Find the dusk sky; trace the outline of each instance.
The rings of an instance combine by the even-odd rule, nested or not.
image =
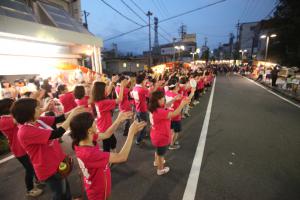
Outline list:
[[[266,17],[276,4],[276,0],[228,0],[219,4],[176,18],[159,24],[169,35],[159,29],[159,32],[171,41],[173,37],[179,37],[178,30],[181,24],[187,25],[187,33],[197,33],[197,40],[198,46],[202,46],[204,42],[204,38],[208,37],[208,46],[215,49],[219,44],[228,42],[230,32],[236,34],[236,30],[235,26],[240,18],[240,22],[247,22],[258,21]],[[111,37],[130,30],[140,27],[121,16],[109,7],[99,0],[82,0],[82,9],[87,11],[91,14],[88,18],[89,30],[94,34],[100,37],[104,40]],[[128,5],[140,15],[143,19],[147,21],[147,17],[131,2],[133,1],[146,12],[149,10],[157,17],[161,20],[212,3],[219,1],[217,0],[124,0]],[[141,53],[148,49],[148,27],[110,41],[104,42],[104,47],[111,48],[112,43],[117,43],[120,51],[127,52]],[[135,15],[119,0],[104,0],[125,15],[140,24],[145,26],[145,23]],[[167,40],[159,36],[159,44],[169,43]],[[153,45],[154,32],[152,30],[152,43]]]

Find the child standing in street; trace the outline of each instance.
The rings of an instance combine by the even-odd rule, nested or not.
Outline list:
[[[171,119],[180,114],[180,113],[184,106],[188,104],[190,101],[189,99],[185,99],[181,101],[180,105],[178,107],[175,111],[165,110],[165,98],[164,93],[160,91],[157,91],[152,93],[149,104],[150,117],[150,121],[152,125],[151,131],[150,135],[152,144],[156,147],[155,157],[154,162],[154,166],[157,166],[157,175],[162,175],[168,173],[170,169],[169,167],[164,167],[165,160],[164,157],[167,151],[167,149],[171,142],[172,137],[171,136]]]
[[[97,141],[107,138],[109,138],[121,123],[132,116],[132,112],[121,113],[112,125],[104,133],[98,134],[96,124],[91,113],[86,112],[78,115],[73,118],[70,125],[71,129],[71,135],[73,142],[73,147],[75,151],[80,168],[84,177],[84,186],[89,200],[105,200],[109,198],[111,191],[111,174],[109,166],[110,163],[117,163],[126,162],[130,152],[135,134],[141,130],[147,124],[144,122],[135,122],[130,126],[127,139],[123,147],[119,153],[105,152],[101,151],[97,143]]]

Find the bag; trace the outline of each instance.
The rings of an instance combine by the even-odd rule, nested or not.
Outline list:
[[[66,156],[66,157],[59,165],[57,172],[64,178],[66,178],[71,172],[73,168],[73,163],[74,165],[72,157],[68,156]]]

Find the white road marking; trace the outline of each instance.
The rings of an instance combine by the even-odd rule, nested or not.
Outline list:
[[[266,90],[267,91],[272,94],[289,103],[297,107],[298,108],[300,108],[300,105],[297,104],[279,95],[274,92],[263,86],[248,78],[246,78],[247,80]]]
[[[14,155],[10,155],[10,156],[4,158],[0,160],[0,164],[1,164],[10,160],[16,157]]]
[[[194,158],[188,180],[183,197],[183,200],[194,200],[195,198],[201,167],[204,151],[209,124],[211,112],[214,93],[215,90],[216,78],[215,78],[210,96],[203,125],[202,127],[201,134],[199,139],[198,144]]]

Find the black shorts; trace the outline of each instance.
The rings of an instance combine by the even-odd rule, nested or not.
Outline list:
[[[171,121],[171,129],[174,130],[175,133],[177,133],[181,132],[182,128],[181,127],[181,121]]]
[[[161,147],[156,147],[156,152],[158,156],[164,156],[166,154],[168,147],[169,146],[165,146]]]

